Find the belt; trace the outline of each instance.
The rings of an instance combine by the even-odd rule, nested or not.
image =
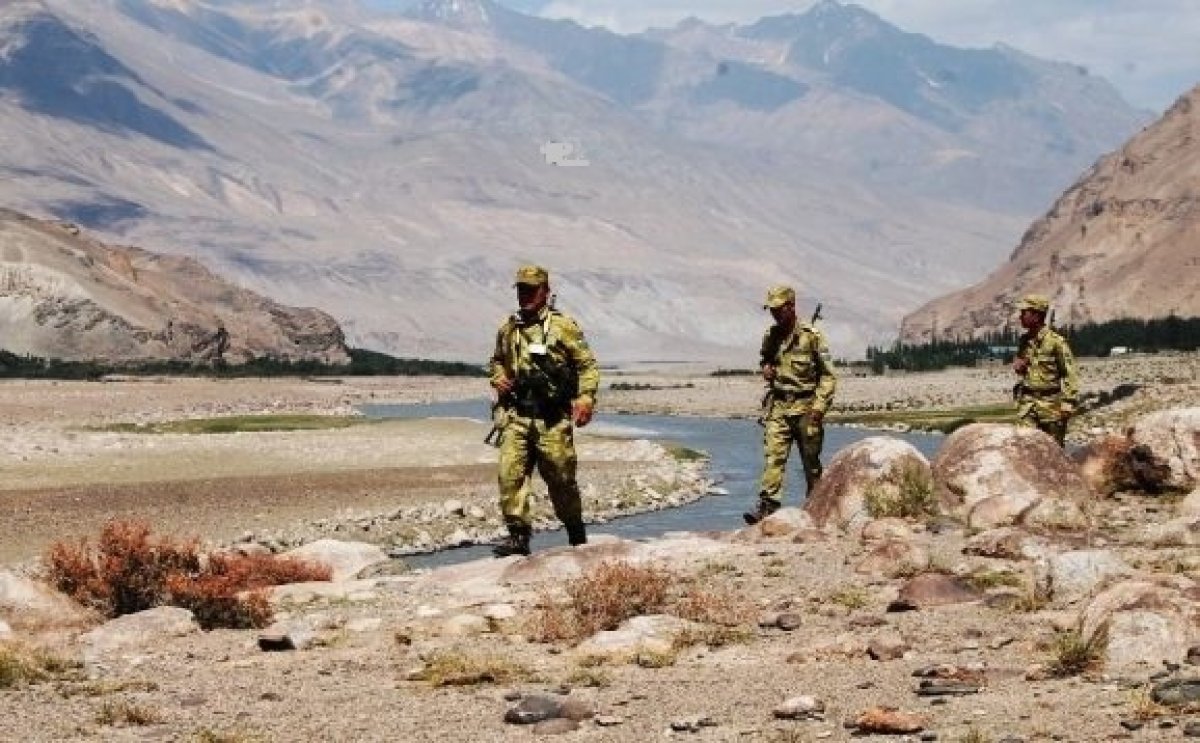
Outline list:
[[[811,398],[815,396],[815,391],[810,390],[806,391],[788,391],[777,391],[773,393],[776,399],[782,402],[789,402]]]
[[[520,417],[543,419],[548,421],[553,420],[558,420],[566,416],[567,412],[563,410],[561,406],[550,403],[528,403],[519,401],[513,405],[513,412]]]
[[[1032,397],[1039,398],[1043,398],[1055,396],[1061,394],[1061,389],[1057,387],[1053,388],[1041,389],[1041,390],[1025,387],[1024,392]]]

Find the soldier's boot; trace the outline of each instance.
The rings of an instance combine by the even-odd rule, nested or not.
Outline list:
[[[567,533],[570,546],[577,546],[587,544],[586,528],[583,522],[567,523],[565,525]]]
[[[743,519],[748,525],[752,525],[756,524],[772,514],[781,507],[781,502],[760,497],[756,510],[752,512],[747,512],[743,513]]]
[[[522,555],[526,556],[530,554],[530,542],[532,529],[529,525],[511,524],[508,527],[509,533],[507,537],[493,548],[493,555],[498,558],[516,555]]]

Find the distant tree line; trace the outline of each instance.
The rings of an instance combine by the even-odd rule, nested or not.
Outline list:
[[[1107,356],[1115,348],[1122,347],[1132,352],[1191,351],[1200,349],[1200,317],[1183,318],[1175,315],[1147,320],[1129,318],[1057,328],[1068,340],[1076,356]],[[938,340],[922,344],[895,343],[891,348],[870,346],[867,350],[867,360],[874,374],[882,374],[885,370],[926,371],[955,366],[972,366],[983,360],[1011,361],[1019,341],[1019,332],[1012,330],[988,333],[982,339],[962,340]]]
[[[351,348],[349,365],[329,364],[315,360],[297,360],[262,357],[254,358],[243,364],[230,364],[222,362],[200,364],[181,360],[158,360],[116,364],[97,361],[73,361],[16,354],[0,349],[0,378],[61,379],[98,379],[109,374],[140,375],[244,377],[313,376],[420,376],[424,375],[481,377],[486,374],[479,364],[396,357],[382,352]]]

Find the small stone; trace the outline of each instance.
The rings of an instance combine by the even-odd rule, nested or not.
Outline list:
[[[919,740],[929,743],[936,741],[938,737],[937,733],[931,731],[929,732],[924,732],[919,736]]]
[[[806,719],[817,716],[824,712],[825,706],[821,700],[809,695],[801,695],[787,699],[773,710],[773,715],[779,719]]]
[[[603,715],[601,716],[597,716],[594,720],[595,724],[600,727],[611,727],[620,725],[624,723],[624,719],[618,716],[608,715]]]
[[[523,699],[517,706],[508,710],[504,717],[505,722],[520,725],[535,724],[553,718],[558,717],[560,709],[560,703],[552,698],[541,696],[532,696]]]
[[[969,682],[946,679],[923,679],[915,693],[920,696],[951,696],[975,694],[979,692],[981,687],[977,684]]]
[[[802,620],[799,614],[789,612],[780,614],[776,621],[778,628],[784,631],[793,631],[799,628],[802,624]]]
[[[1191,665],[1200,666],[1200,645],[1189,647],[1186,657],[1186,662]]]
[[[670,722],[670,729],[675,732],[699,732],[699,726],[696,721],[686,720],[678,720]]]
[[[503,696],[503,700],[510,702],[514,702],[518,701],[524,697],[523,693],[519,691],[515,690],[507,691]]]
[[[1179,679],[1167,681],[1158,684],[1152,689],[1151,696],[1154,701],[1160,704],[1168,706],[1181,706],[1194,703],[1200,703],[1200,677],[1190,679]]]
[[[1127,730],[1132,731],[1140,730],[1144,726],[1144,722],[1133,720],[1121,720],[1120,725]]]
[[[921,732],[926,724],[924,718],[914,714],[901,711],[895,708],[878,706],[870,708],[860,714],[854,724],[861,733],[892,734],[904,734]]]
[[[1183,733],[1184,737],[1200,738],[1200,721],[1191,721],[1184,726]]]

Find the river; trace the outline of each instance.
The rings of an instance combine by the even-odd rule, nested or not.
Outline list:
[[[732,419],[680,416],[599,414],[585,431],[596,434],[609,434],[670,442],[709,454],[711,478],[729,495],[710,496],[677,508],[629,516],[589,527],[589,534],[612,534],[629,539],[651,538],[673,531],[729,530],[743,526],[741,514],[753,507],[762,463],[762,430],[753,419]],[[485,399],[445,403],[390,405],[365,405],[361,410],[366,417],[411,419],[449,417],[489,420],[489,407]],[[414,568],[456,563],[491,555],[489,546],[471,546],[404,558]],[[836,452],[850,444],[880,432],[828,425],[822,460],[827,462]],[[785,486],[784,505],[799,505],[804,497],[805,485],[797,452],[793,451]],[[888,433],[907,441],[931,459],[945,436],[920,433]],[[566,541],[562,531],[534,534],[533,549],[557,546]]]

